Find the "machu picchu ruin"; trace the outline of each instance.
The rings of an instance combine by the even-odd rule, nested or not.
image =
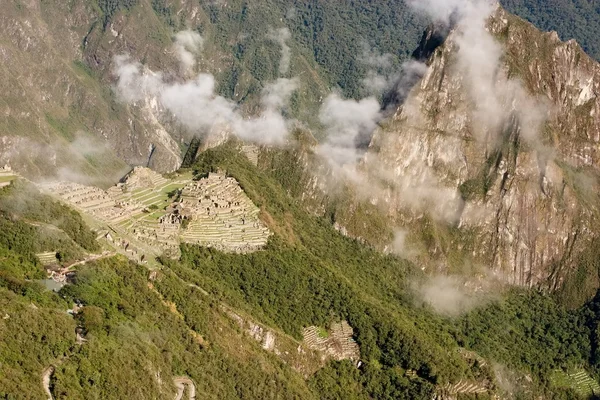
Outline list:
[[[47,252],[37,253],[36,256],[40,262],[43,266],[54,265],[58,264],[57,252],[53,251],[49,251],[51,252]]]
[[[260,150],[258,146],[250,144],[245,144],[241,146],[241,151],[255,167],[258,165],[258,159]]]
[[[266,245],[270,232],[258,217],[260,211],[245,194],[235,179],[220,173],[209,173],[207,177],[191,183],[184,187],[181,194],[181,199],[174,211],[190,221],[182,236],[184,242],[205,246],[228,252],[245,253],[257,250]]]
[[[452,384],[447,384],[439,388],[434,395],[433,400],[457,400],[459,395],[474,396],[487,393],[491,391],[491,387],[490,382],[481,383],[479,382],[468,380],[459,380],[459,382]]]
[[[46,185],[45,189],[85,215],[103,243],[137,262],[145,263],[161,255],[177,258],[179,254],[179,247],[182,242],[215,248],[225,252],[246,253],[258,250],[265,246],[271,233],[259,218],[260,211],[247,196],[234,178],[226,176],[223,172],[211,173],[198,180],[193,180],[191,173],[181,174],[170,180],[156,172],[144,167],[136,167],[119,183],[107,190],[70,182],[59,182]]]
[[[585,370],[581,368],[576,368],[566,371],[562,369],[556,369],[550,376],[550,380],[555,387],[569,388],[573,390],[583,397],[590,398],[600,395],[600,384]]]

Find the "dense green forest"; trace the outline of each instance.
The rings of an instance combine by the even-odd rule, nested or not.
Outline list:
[[[0,274],[8,274],[20,278],[40,278],[44,276],[44,271],[35,254],[46,252],[56,252],[60,262],[67,263],[81,258],[86,252],[99,250],[99,246],[95,240],[95,236],[84,223],[79,213],[43,194],[32,184],[26,181],[18,180],[11,185],[0,189],[0,252],[3,262]]]
[[[178,275],[201,286],[241,308],[297,337],[301,326],[314,325],[326,326],[330,320],[347,319],[354,328],[364,366],[359,372],[343,363],[331,365],[317,374],[311,384],[325,391],[344,394],[337,398],[361,398],[366,395],[381,398],[423,398],[438,383],[486,374],[457,355],[456,348],[463,347],[474,350],[485,357],[536,377],[536,391],[553,390],[547,378],[554,369],[585,365],[590,362],[590,328],[582,314],[569,312],[546,295],[520,290],[508,291],[504,300],[494,302],[457,320],[444,319],[417,304],[409,285],[425,278],[407,262],[392,256],[383,256],[335,232],[326,220],[308,216],[283,192],[274,178],[254,169],[227,147],[203,153],[195,166],[199,174],[220,167],[238,179],[250,197],[261,206],[278,235],[265,251],[246,256],[230,255],[192,246],[184,246],[181,262],[164,262]],[[418,379],[408,379],[398,371],[416,370]]]
[[[542,30],[548,31],[555,30],[563,41],[575,39],[589,55],[596,59],[600,59],[600,3],[588,0],[502,0],[501,4],[509,11],[516,14],[529,21]]]
[[[21,179],[0,191],[0,399],[43,398],[41,372],[53,365],[50,386],[56,399],[103,399],[172,398],[176,390],[171,378],[184,375],[195,381],[198,399],[431,399],[436,389],[462,380],[484,382],[496,392],[520,398],[583,399],[590,396],[552,378],[572,370],[582,371],[597,380],[600,375],[600,293],[590,300],[581,295],[582,307],[568,308],[554,296],[534,290],[506,288],[468,312],[452,318],[437,314],[414,290],[429,278],[419,269],[400,257],[383,254],[337,232],[331,223],[335,216],[317,217],[306,212],[298,197],[302,172],[297,164],[287,163],[287,169],[256,169],[231,143],[203,152],[196,161],[185,160],[198,177],[220,168],[235,178],[261,211],[261,217],[274,234],[264,250],[244,256],[191,245],[182,245],[180,260],[160,258],[160,269],[152,271],[118,256],[78,266],[74,279],[58,293],[46,290],[37,281],[46,277],[37,253],[55,251],[64,265],[100,248],[93,233],[77,212],[39,192],[33,185]],[[411,13],[402,1],[233,0],[200,2],[207,19],[197,30],[227,57],[226,68],[216,67],[220,92],[252,108],[265,83],[279,76],[280,45],[265,37],[266,27],[289,27],[293,61],[288,75],[312,76],[292,102],[293,112],[314,118],[313,102],[333,87],[340,87],[346,96],[362,97],[361,81],[369,67],[359,59],[365,46],[390,55],[395,67],[411,54],[426,23]],[[268,327],[297,347],[305,327],[313,325],[325,328],[332,322],[346,320],[352,327],[360,349],[361,367],[347,361],[329,361],[322,369],[316,360],[305,376],[249,338],[226,312],[223,305]],[[523,3],[505,0],[505,6],[544,28],[558,30],[562,38],[576,37],[592,55],[598,56],[598,7],[584,0]],[[129,13],[143,0],[97,0],[103,30],[119,12]],[[171,1],[151,0],[152,11],[174,32],[184,27]],[[83,306],[75,316],[66,312],[76,303]],[[586,273],[598,268],[596,259]],[[291,156],[280,151],[273,158]],[[484,394],[470,398],[490,398]]]

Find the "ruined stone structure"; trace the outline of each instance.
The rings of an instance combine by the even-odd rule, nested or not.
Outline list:
[[[255,145],[244,145],[241,147],[241,151],[255,167],[256,166],[258,165],[259,148]]]
[[[50,186],[50,191],[59,196],[65,201],[75,208],[104,222],[111,224],[116,224],[140,212],[144,208],[141,204],[130,201],[125,202],[117,201],[104,190],[94,187],[68,182],[61,182]]]
[[[437,390],[433,397],[433,400],[456,400],[458,395],[474,395],[486,393],[490,391],[489,385],[485,385],[481,383],[467,380],[461,380],[455,384],[446,384],[441,388]]]
[[[52,252],[37,253],[36,255],[43,266],[58,264],[58,260],[56,256],[56,252]]]
[[[136,167],[126,176],[124,184],[115,186],[118,188],[121,186],[125,186],[129,191],[133,191],[137,189],[145,189],[161,187],[167,184],[168,180],[158,173],[148,168],[142,167]]]
[[[312,326],[305,328],[303,332],[304,342],[308,348],[316,350],[336,360],[340,360],[349,359],[355,362],[358,362],[360,355],[359,347],[353,338],[353,329],[345,320],[337,323],[332,323],[331,327],[325,336],[318,327]]]
[[[185,242],[216,248],[223,251],[243,253],[253,251],[265,246],[271,233],[265,225],[258,218],[259,210],[245,194],[235,179],[228,177],[221,173],[210,173],[208,177],[189,184],[183,189],[180,202],[177,207],[181,214],[190,219],[190,223],[181,238]]]
[[[99,222],[98,238],[136,262],[142,263],[161,254],[176,258],[180,255],[179,245],[181,241],[216,248],[223,251],[243,253],[257,250],[265,245],[271,233],[258,218],[259,210],[245,194],[235,179],[228,177],[221,173],[213,173],[198,181],[192,181],[190,176],[169,180],[147,168],[135,167],[124,181],[105,191],[99,188],[67,182],[54,183],[48,187],[50,191],[75,208]]]

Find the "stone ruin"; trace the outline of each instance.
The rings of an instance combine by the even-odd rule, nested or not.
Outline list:
[[[433,400],[456,400],[459,395],[474,395],[486,393],[491,394],[493,400],[497,398],[493,393],[493,386],[492,382],[486,379],[482,380],[462,380],[462,379],[455,384],[447,383],[438,387],[432,399]],[[480,368],[488,368],[488,364],[487,361],[476,353],[463,348],[458,348],[457,351],[464,359],[470,363],[477,363]]]
[[[125,181],[105,191],[99,188],[68,182],[61,182],[50,185],[48,189],[67,203],[103,224],[97,233],[98,238],[104,240],[111,246],[135,261],[142,263],[161,254],[175,258],[180,256],[179,244],[183,242],[212,247],[225,252],[247,253],[264,247],[271,233],[258,217],[259,210],[242,190],[236,180],[221,173],[211,173],[205,178],[195,181],[182,177],[171,181],[146,168],[137,167],[126,177]],[[177,201],[169,203],[169,193],[177,193]]]
[[[247,145],[242,145],[241,150],[242,154],[244,154],[253,165],[256,166],[258,165],[259,150],[258,146],[246,144]]]
[[[163,186],[169,181],[158,173],[148,168],[147,167],[136,167],[126,176],[122,185],[126,187],[127,190],[132,191],[138,189],[154,188],[158,187]]]
[[[457,400],[459,395],[474,395],[487,393],[491,391],[491,383],[486,384],[470,380],[461,380],[454,384],[447,384],[437,389],[432,398],[432,400]],[[492,397],[493,399],[497,399],[497,397]]]
[[[134,215],[139,213],[143,210],[143,205],[134,201],[118,201],[107,192],[96,187],[88,186],[70,182],[59,182],[49,187],[50,191],[75,208],[103,222],[110,224],[116,224],[130,218]]]
[[[189,184],[182,190],[180,203],[176,206],[179,213],[190,221],[181,239],[185,242],[210,247],[227,252],[245,253],[257,250],[265,246],[271,233],[258,217],[260,211],[247,196],[234,178],[228,177],[221,173],[209,173],[208,177]]]
[[[58,264],[58,260],[56,256],[58,254],[54,251],[49,251],[51,252],[47,252],[37,253],[36,255],[42,265],[43,266],[56,265]]]
[[[348,359],[356,363],[359,363],[360,353],[360,349],[353,337],[353,328],[345,321],[332,323],[326,337],[321,334],[321,328],[314,326],[304,328],[303,333],[303,342],[309,348],[323,353],[334,360],[341,360]]]

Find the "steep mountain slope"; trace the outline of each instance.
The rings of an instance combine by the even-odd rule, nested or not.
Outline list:
[[[246,114],[255,114],[260,106],[260,94],[266,83],[277,78],[280,53],[278,40],[269,39],[269,29],[288,28],[291,34],[287,44],[291,51],[291,68],[287,76],[301,76],[301,87],[292,98],[289,114],[318,128],[317,112],[321,99],[335,87],[340,87],[344,95],[357,98],[365,94],[363,78],[372,69],[397,67],[414,49],[426,22],[401,1],[345,2],[275,0],[263,1],[198,2],[194,1],[107,0],[62,2],[24,2],[15,0],[8,3],[0,24],[3,60],[2,69],[3,110],[1,119],[0,164],[8,162],[28,177],[59,176],[106,185],[123,175],[130,165],[148,165],[160,171],[172,171],[180,165],[191,135],[203,132],[188,132],[174,121],[158,112],[156,104],[150,102],[133,107],[120,104],[111,88],[114,56],[127,53],[154,71],[164,71],[174,79],[182,79],[173,48],[173,34],[189,28],[204,36],[204,49],[196,70],[215,75],[218,93],[242,104]],[[532,18],[544,16],[545,10],[525,11],[520,5],[509,2],[512,9]],[[588,9],[582,6],[575,11],[578,16]],[[390,55],[382,59],[378,53]]]
[[[598,286],[597,228],[598,66],[573,42],[564,43],[500,9],[478,25],[457,25],[444,41],[430,31],[422,37],[428,58],[423,77],[393,100],[403,101],[375,133],[363,162],[351,172],[364,190],[352,185],[325,187],[349,172],[333,164],[319,164],[320,148],[306,130],[295,131],[296,143],[285,150],[265,149],[251,162],[235,139],[206,150],[188,162],[197,183],[211,172],[222,171],[237,181],[270,234],[263,250],[247,254],[229,253],[191,243],[181,245],[180,259],[160,258],[142,266],[109,252],[101,253],[96,236],[78,213],[19,179],[0,191],[0,392],[0,397],[35,398],[48,394],[56,398],[173,398],[182,385],[207,399],[317,399],[588,398],[594,395],[600,370],[598,350],[599,297],[569,310],[564,306],[585,303]],[[117,102],[112,90],[112,56],[127,51],[149,71],[163,71],[166,81],[182,82],[187,73],[176,60],[171,34],[184,28],[201,29],[206,56],[199,58],[197,69],[211,72],[219,83],[219,92],[240,102],[246,114],[257,114],[263,87],[279,76],[306,76],[287,116],[316,120],[317,99],[338,83],[352,96],[361,91],[342,61],[363,47],[356,39],[345,47],[328,36],[366,34],[364,27],[381,18],[383,34],[369,38],[383,48],[391,28],[388,3],[369,2],[361,12],[343,13],[327,2],[255,2],[128,1],[109,0],[92,3],[15,2],[1,25],[8,30],[9,69],[47,57],[47,63],[36,63],[35,73],[56,72],[57,83],[26,76],[43,89],[10,92],[14,99],[6,102],[5,123],[19,128],[3,141],[11,151],[0,153],[31,176],[54,175],[73,180],[102,176],[96,183],[103,186],[128,163],[148,164],[160,170],[176,170],[190,133],[163,113],[151,97],[129,106]],[[138,188],[131,182],[109,206],[115,214],[132,198],[148,200],[135,216],[146,219],[211,199],[193,193],[176,208],[177,190]],[[293,33],[291,70],[281,72],[281,45],[263,27],[281,28],[281,20],[298,18]],[[37,283],[46,273],[43,262],[49,252],[55,268],[66,268],[69,283],[56,295]],[[80,192],[91,209],[100,210],[106,198],[86,189]],[[62,41],[45,34],[55,21],[65,21]],[[568,303],[539,292],[537,287],[565,290]],[[468,272],[470,282],[433,275],[437,272]],[[19,145],[43,142],[38,153],[24,153]],[[340,32],[321,22],[342,19]],[[395,254],[384,254],[363,243],[368,242]],[[47,166],[33,159],[48,152]],[[352,29],[364,14],[373,19]],[[488,281],[526,286],[511,289]],[[95,137],[104,137],[109,145],[104,149]],[[375,99],[368,104],[380,116]],[[484,294],[493,285],[495,296]]]
[[[543,33],[519,18],[499,9],[486,23],[487,29],[458,25],[439,48],[439,34],[425,35],[422,46],[434,47],[423,76],[409,92],[406,102],[397,108],[391,117],[381,122],[363,162],[357,171],[334,167],[329,173],[317,155],[319,147],[306,142],[283,154],[265,153],[260,161],[263,168],[275,170],[279,180],[318,214],[328,216],[344,234],[359,238],[387,251],[395,251],[414,260],[428,270],[461,273],[487,280],[490,273],[501,281],[562,291],[567,302],[580,303],[593,294],[598,285],[595,249],[599,200],[597,193],[598,177],[598,65],[573,41],[561,42],[555,33]],[[286,166],[289,158],[298,160],[294,167]],[[347,187],[339,188],[340,177],[346,179]]]
[[[377,202],[400,227],[410,227],[412,245],[425,250],[431,257],[424,265],[433,260],[442,260],[442,268],[456,270],[469,263],[486,266],[512,284],[557,288],[579,268],[590,268],[588,284],[596,287],[595,266],[581,265],[581,256],[589,251],[597,236],[598,198],[597,191],[599,126],[598,107],[599,66],[574,42],[561,43],[555,34],[543,34],[527,23],[499,9],[488,22],[488,28],[503,51],[484,54],[477,59],[468,59],[467,46],[477,49],[478,43],[470,42],[468,27],[458,27],[434,53],[425,76],[412,90],[406,102],[375,136],[363,167],[367,173],[386,182],[379,197],[374,193],[370,202]],[[392,176],[382,176],[381,170],[393,172]],[[495,44],[491,41],[485,45],[494,50]],[[496,68],[494,57],[500,62]]]
[[[291,58],[289,76],[301,76],[301,86],[293,98],[290,115],[313,125],[320,99],[336,85],[341,85],[349,93],[357,95],[366,66],[355,58],[363,52],[363,42],[391,53],[396,63],[404,58],[423,25],[403,7],[366,3],[357,10],[351,2],[333,5],[328,2],[263,1],[198,2],[190,0],[174,1],[124,1],[24,2],[17,0],[8,3],[0,21],[3,60],[2,71],[3,108],[0,127],[2,133],[0,163],[9,162],[24,175],[37,178],[59,176],[84,180],[94,179],[105,185],[123,175],[129,165],[147,165],[163,172],[175,170],[181,163],[183,152],[191,136],[205,133],[186,131],[176,122],[159,112],[155,103],[148,102],[133,106],[121,105],[110,87],[114,82],[113,57],[126,53],[153,71],[163,71],[174,80],[183,78],[173,46],[173,34],[188,29],[200,32],[204,40],[196,71],[215,75],[218,93],[243,105],[246,114],[257,113],[261,91],[266,83],[277,78],[281,51],[278,37],[268,33],[287,26],[292,33],[288,41]],[[332,42],[329,37],[339,37],[339,42]]]

